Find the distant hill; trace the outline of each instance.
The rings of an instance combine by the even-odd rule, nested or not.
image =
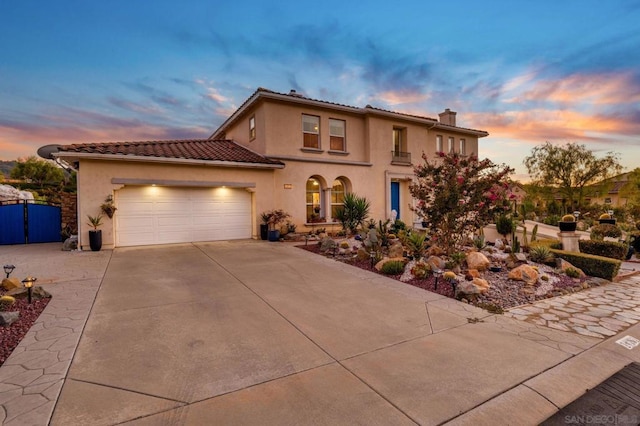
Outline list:
[[[0,173],[2,173],[7,179],[10,175],[10,173],[16,163],[16,161],[6,161],[0,160]]]

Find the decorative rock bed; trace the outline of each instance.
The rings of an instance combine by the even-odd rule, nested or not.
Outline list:
[[[516,257],[490,248],[489,252],[481,252],[491,261],[489,266],[476,254],[472,255],[470,260],[474,266],[482,265],[480,270],[473,268],[474,274],[457,272],[455,283],[431,275],[424,278],[417,278],[411,273],[417,261],[407,259],[403,274],[387,276],[417,287],[464,301],[489,310],[497,312],[543,299],[576,292],[608,282],[602,279],[583,276],[578,278],[571,278],[558,269],[542,264],[528,262],[523,255]],[[383,274],[376,268],[371,266],[371,260],[361,252],[361,242],[354,239],[342,239],[331,244],[322,242],[297,246],[303,249],[373,272]],[[330,246],[335,247],[324,251],[320,248],[324,245],[325,249]],[[484,287],[483,281],[489,283],[489,288]]]

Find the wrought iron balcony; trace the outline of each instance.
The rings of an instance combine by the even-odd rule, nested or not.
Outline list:
[[[397,164],[411,164],[411,153],[409,152],[395,151],[391,151],[392,155],[392,159],[391,162]]]

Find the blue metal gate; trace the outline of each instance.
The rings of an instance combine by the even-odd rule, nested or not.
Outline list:
[[[0,204],[0,245],[54,242],[59,242],[62,240],[61,231],[61,207],[52,205],[29,203],[24,200],[10,202],[13,204]]]

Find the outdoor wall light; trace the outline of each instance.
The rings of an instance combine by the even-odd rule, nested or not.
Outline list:
[[[6,278],[9,278],[10,275],[15,268],[15,266],[11,264],[7,265],[4,265],[3,268],[6,275]]]
[[[21,281],[26,289],[27,287],[28,293],[28,303],[31,304],[32,300],[32,289],[34,282],[38,279],[30,276]]]
[[[443,270],[442,270],[438,268],[434,268],[433,270],[433,274],[435,277],[435,284],[434,289],[437,290],[438,282],[439,276],[440,278],[443,274]]]

